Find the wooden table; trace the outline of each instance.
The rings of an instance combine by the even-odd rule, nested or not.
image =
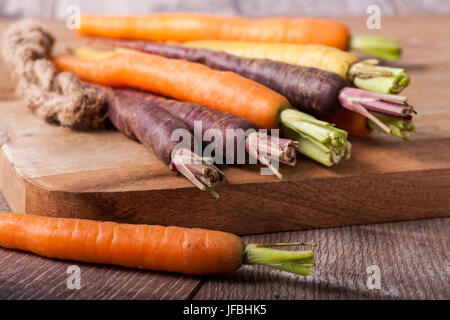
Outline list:
[[[321,245],[315,249],[317,265],[310,277],[299,277],[261,267],[247,266],[230,275],[222,277],[193,277],[174,274],[140,271],[108,266],[101,266],[76,263],[81,269],[81,290],[71,290],[67,288],[67,267],[75,263],[41,258],[32,254],[4,249],[0,249],[0,299],[337,299],[359,299],[374,298],[397,299],[449,299],[450,270],[448,261],[450,225],[450,218],[442,218],[408,222],[404,222],[248,236],[244,238],[247,242],[275,242],[314,241]],[[412,64],[406,66],[413,77],[413,83],[408,91],[412,101],[425,100],[436,96],[442,99],[433,99],[443,110],[449,110],[448,90],[450,83],[450,70],[448,62],[450,17],[404,17],[383,19],[383,34],[390,34],[390,30],[395,30],[395,35],[404,40],[405,60]],[[366,284],[368,277],[367,268],[374,265],[379,267],[381,278],[381,288],[370,290]],[[352,27],[353,31],[365,32],[364,18],[341,19]],[[437,129],[442,117],[450,117],[450,112],[437,114],[426,111],[426,106],[421,106],[421,116],[435,119]],[[1,83],[0,99],[8,99],[11,95],[11,83]],[[437,84],[432,91],[424,90],[422,86],[427,80]],[[0,197],[0,211],[8,211],[6,203]],[[0,72],[5,72],[4,67],[0,63]],[[450,183],[443,183],[443,187],[450,187]],[[8,22],[0,21],[3,26]]]
[[[247,242],[276,242],[315,241],[321,245],[315,250],[317,266],[310,277],[300,277],[262,267],[246,266],[231,275],[219,277],[197,277],[166,273],[139,271],[116,267],[85,264],[47,259],[29,253],[0,249],[0,300],[5,299],[184,299],[338,299],[450,299],[449,245],[450,217],[415,221],[295,232],[278,233],[244,237]],[[67,268],[75,263],[81,270],[81,290],[71,290],[67,288]],[[373,271],[367,272],[367,268],[374,265],[380,267],[381,289],[368,289],[366,283]],[[0,212],[9,209],[0,195]]]

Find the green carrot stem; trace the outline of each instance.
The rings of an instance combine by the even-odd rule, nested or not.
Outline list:
[[[376,113],[373,113],[373,115],[391,130],[391,134],[400,138],[405,141],[409,142],[409,134],[415,131],[415,126],[411,121],[407,121],[400,119]],[[374,129],[381,131],[385,131],[380,128],[377,124],[369,120],[369,126]]]
[[[299,142],[298,151],[308,157],[326,166],[331,166],[337,164],[350,158],[351,148],[351,144],[347,141],[348,133],[335,127],[331,124],[317,119],[305,113],[292,109],[287,109],[282,112],[280,116],[281,123],[284,125],[284,134],[288,137]]]
[[[215,199],[220,199],[220,194],[212,188],[208,187],[206,187],[211,194],[212,194]]]
[[[356,87],[370,91],[379,93],[394,94],[398,94],[410,84],[410,77],[405,73],[404,69],[378,66],[378,60],[374,59],[370,59],[354,64],[349,71],[348,75],[349,79]]]
[[[389,94],[376,93],[354,88],[347,87],[342,89],[339,95],[339,100],[342,107],[361,114],[375,123],[388,134],[392,133],[390,128],[371,113],[372,112],[383,114],[387,116],[410,120],[416,112],[413,107],[407,103],[407,97]]]
[[[400,46],[398,40],[390,38],[377,36],[365,35],[353,35],[350,39],[350,49],[354,49],[377,57],[390,60],[397,60],[401,55],[402,51]]]
[[[263,265],[300,275],[306,276],[311,274],[311,268],[315,266],[313,252],[309,250],[305,251],[286,251],[267,248],[271,246],[310,245],[315,245],[308,243],[294,243],[290,244],[284,243],[282,244],[249,244],[245,245],[243,264],[256,265]]]

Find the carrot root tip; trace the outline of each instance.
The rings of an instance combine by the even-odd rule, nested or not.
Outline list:
[[[402,53],[402,50],[399,43],[397,39],[385,37],[366,35],[353,35],[350,39],[350,48],[364,53],[384,59],[392,60],[396,60],[400,58]]]
[[[348,132],[337,128],[327,122],[319,120],[309,115],[294,109],[287,109],[282,112],[280,116],[281,123],[285,126],[284,131],[287,136],[299,142],[297,149],[299,152],[311,158],[328,167],[335,165],[350,158],[351,150],[351,145],[347,140]]]
[[[415,132],[415,127],[413,123],[408,119],[396,118],[374,113],[373,115],[385,125],[391,129],[391,134],[402,139],[407,142],[409,142],[408,138],[411,133]],[[373,121],[369,121],[369,126],[374,129],[381,130]]]

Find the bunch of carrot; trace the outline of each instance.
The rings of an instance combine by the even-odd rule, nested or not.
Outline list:
[[[399,93],[409,84],[409,78],[403,69],[378,66],[375,60],[360,61],[345,49],[355,49],[390,59],[397,59],[402,51],[395,40],[377,37],[351,36],[345,26],[328,20],[305,18],[273,18],[256,20],[195,14],[156,14],[136,17],[118,17],[82,16],[80,34],[110,38],[148,40],[144,42],[109,41],[113,46],[123,48],[105,52],[88,49],[76,50],[74,56],[55,56],[51,60],[59,71],[69,71],[85,81],[85,87],[98,93],[106,101],[109,120],[129,138],[135,139],[152,148],[157,157],[171,168],[175,168],[199,188],[212,188],[225,177],[209,160],[194,155],[192,145],[179,149],[170,133],[181,128],[192,134],[194,121],[203,121],[208,128],[225,132],[228,128],[281,130],[296,141],[286,139],[272,140],[270,136],[250,135],[237,142],[246,146],[247,153],[269,166],[269,161],[259,151],[270,150],[283,163],[295,165],[295,149],[328,167],[350,158],[351,145],[347,140],[347,132],[323,120],[327,119],[357,135],[366,136],[376,127],[404,138],[413,128],[411,121],[414,111],[405,97],[392,95]],[[244,244],[239,237],[222,232],[172,227],[121,224],[72,219],[59,219],[9,213],[0,215],[0,246],[30,251],[48,257],[192,274],[220,274],[237,270],[244,264],[259,264],[302,275],[308,275],[314,263],[312,251],[281,251],[268,248],[272,246],[311,245],[306,243],[270,244]],[[249,140],[263,141],[263,146],[256,149],[249,147]],[[225,158],[229,157],[226,146],[220,153]],[[149,41],[176,41],[176,45]],[[199,164],[192,165],[191,160],[199,160]],[[349,88],[350,83],[361,89]],[[124,89],[130,87],[141,91]]]
[[[176,59],[170,59],[157,55],[128,50],[102,54],[86,59],[70,56],[59,56],[52,59],[58,70],[71,72],[83,80],[107,86],[122,87],[132,87],[183,101],[202,105],[226,113],[230,113],[248,120],[263,129],[276,129],[282,124],[297,133],[299,142],[298,151],[328,166],[341,162],[349,157],[350,145],[347,141],[347,133],[304,113],[294,110],[289,102],[285,97],[261,84],[232,72],[225,72],[212,69],[202,64]]]
[[[214,69],[225,71],[231,71],[260,83],[286,97],[292,105],[301,110],[319,115],[325,115],[335,113],[343,107],[358,112],[363,116],[368,118],[385,131],[404,138],[408,130],[403,126],[392,127],[394,122],[388,118],[374,115],[365,110],[371,110],[389,116],[401,117],[405,120],[410,120],[409,115],[413,110],[403,100],[384,94],[371,94],[374,104],[366,100],[367,96],[365,92],[345,89],[348,84],[344,77],[324,69],[329,65],[335,65],[340,57],[349,55],[349,53],[321,55],[334,63],[328,64],[323,62],[319,63],[312,56],[310,48],[305,46],[308,58],[304,60],[321,67],[321,69],[265,59],[253,59],[235,56],[222,52],[211,51],[207,49],[186,47],[149,42],[117,41],[103,41],[116,46],[164,56],[170,58],[183,59],[204,64]],[[393,76],[389,68],[374,66],[368,62],[362,62],[350,67],[344,58],[344,64],[356,80],[362,81],[374,91],[391,92],[397,82],[401,77],[400,71],[397,76]],[[258,51],[276,56],[276,45],[254,44],[243,43],[238,45],[246,52]],[[115,52],[99,52],[86,47],[74,51],[77,56],[85,59],[100,58],[111,55]],[[351,122],[343,123],[342,128],[353,134],[362,135],[357,126],[353,126]],[[317,56],[323,51],[320,46]],[[353,103],[346,103],[350,98]],[[358,69],[357,78],[354,73]],[[357,104],[357,109],[352,105]],[[222,46],[227,47],[224,42]],[[403,70],[391,68],[393,70]]]
[[[350,53],[342,51],[350,48],[360,50],[389,59],[397,59],[401,51],[396,41],[388,38],[365,36],[350,36],[348,29],[341,24],[329,20],[310,18],[283,18],[249,19],[198,14],[174,13],[124,17],[99,16],[87,15],[82,16],[79,32],[86,35],[114,38],[180,42],[187,48],[214,50],[231,54],[235,57],[226,57],[204,50],[194,50],[183,51],[179,48],[164,48],[164,44],[115,42],[115,46],[122,46],[168,57],[203,63],[214,69],[232,71],[263,84],[286,97],[292,105],[305,111],[323,113],[323,119],[337,119],[341,127],[356,135],[368,135],[374,127],[405,139],[414,128],[410,121],[414,110],[407,105],[406,100],[373,95],[369,98],[362,92],[348,90],[338,99],[338,93],[346,84],[345,79],[362,89],[387,94],[398,94],[409,84],[409,78],[403,69],[378,66],[377,60],[360,61]],[[350,112],[342,111],[336,116],[330,116],[330,111],[335,114],[339,109],[338,105],[362,115],[345,116]],[[236,56],[249,59],[269,59],[273,62],[237,60]],[[343,121],[343,119],[357,119],[357,125]],[[339,80],[329,73],[339,74],[345,80]],[[320,89],[306,89],[312,83]],[[328,72],[317,72],[307,68],[311,67]],[[364,122],[365,130],[361,130],[360,122]]]

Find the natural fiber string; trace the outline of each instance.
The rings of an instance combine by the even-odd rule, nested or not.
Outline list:
[[[55,40],[46,27],[36,21],[27,19],[12,24],[5,33],[3,37],[3,57],[12,70],[14,77],[17,82],[17,95],[22,98],[29,108],[38,116],[49,122],[54,123],[67,127],[85,129],[95,129],[103,127],[106,118],[103,101],[97,97],[94,92],[83,88],[79,79],[71,73],[64,72],[58,73],[51,61],[47,59],[51,54]]]

